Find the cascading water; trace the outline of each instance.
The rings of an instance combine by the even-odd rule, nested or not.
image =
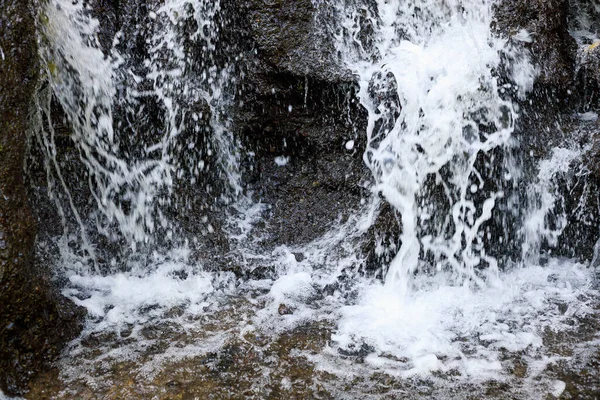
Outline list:
[[[98,38],[98,21],[90,16],[91,10],[85,2],[49,1],[43,9],[40,40],[42,61],[46,67],[48,85],[40,89],[34,136],[44,155],[49,191],[61,215],[65,231],[59,242],[61,257],[56,268],[70,281],[63,293],[88,309],[90,315],[101,320],[90,328],[92,332],[153,319],[165,308],[186,304],[189,311],[201,312],[206,295],[214,290],[213,284],[228,284],[230,277],[227,273],[207,274],[198,263],[188,262],[198,236],[213,234],[212,217],[216,208],[224,208],[241,195],[238,153],[228,123],[227,108],[233,97],[235,80],[229,76],[234,67],[218,58],[219,1],[170,1],[147,11],[134,31],[130,25],[115,33],[115,40],[104,50]],[[57,125],[68,131],[78,157],[85,168],[78,183],[68,182],[64,172],[70,166],[58,160]],[[198,218],[192,232],[172,216],[186,214],[192,210]],[[125,35],[127,28],[130,35],[144,35],[144,45],[133,46]],[[55,100],[65,114],[57,114]],[[107,241],[113,252],[101,248]]]
[[[339,3],[338,49],[348,67],[359,77],[361,103],[369,113],[367,132],[368,143],[364,158],[373,175],[373,195],[382,195],[401,216],[400,248],[389,266],[383,288],[378,284],[364,288],[358,304],[343,307],[334,340],[343,351],[375,350],[366,361],[374,368],[408,377],[434,371],[448,372],[455,370],[474,379],[487,379],[505,367],[493,349],[536,350],[542,346],[539,334],[546,326],[561,325],[561,316],[553,316],[552,303],[571,300],[573,286],[584,293],[589,283],[585,267],[560,264],[556,259],[544,268],[537,266],[542,242],[554,247],[566,223],[564,214],[553,215],[558,197],[554,180],[582,154],[577,150],[556,148],[551,159],[540,162],[537,183],[521,195],[516,188],[524,184],[519,159],[511,156],[519,144],[513,134],[519,115],[518,101],[524,101],[538,73],[519,43],[529,41],[529,33],[520,30],[510,42],[492,32],[493,3],[484,1],[429,1],[401,2],[387,1]],[[521,252],[509,263],[500,264],[487,248],[521,241]],[[512,229],[497,223],[501,213],[510,214]],[[548,285],[558,273],[569,289]],[[546,315],[538,325],[527,321],[539,313]],[[529,304],[509,313],[510,304]],[[486,346],[466,338],[475,338],[492,343]]]
[[[506,353],[528,360],[532,381],[557,357],[545,354],[543,334],[548,329],[567,330],[570,319],[591,313],[590,271],[583,264],[551,258],[542,268],[539,255],[542,243],[555,247],[567,220],[557,209],[556,179],[582,156],[578,149],[557,148],[539,166],[535,183],[520,191],[525,179],[515,129],[520,117],[519,105],[532,89],[537,72],[521,42],[531,39],[524,29],[506,40],[493,32],[493,2],[483,0],[347,1],[313,1],[314,7],[334,18],[324,32],[333,37],[340,62],[355,75],[359,87],[358,100],[367,112],[365,163],[371,174],[370,195],[353,215],[318,239],[306,245],[263,246],[259,223],[267,207],[243,194],[242,153],[234,134],[233,105],[242,92],[235,74],[250,55],[235,48],[225,50],[220,42],[226,25],[220,1],[172,0],[144,6],[135,29],[121,26],[108,46],[98,39],[98,22],[83,1],[51,0],[44,8],[40,37],[42,57],[49,85],[40,89],[35,138],[44,155],[49,188],[66,227],[58,271],[69,280],[62,293],[87,309],[90,317],[83,338],[112,331],[126,338],[115,350],[108,343],[88,364],[110,365],[113,360],[141,359],[139,371],[152,376],[163,362],[217,351],[232,337],[260,349],[261,335],[277,335],[311,323],[326,323],[332,339],[320,352],[297,352],[322,370],[348,378],[379,372],[402,378],[443,376],[451,383],[461,375],[475,382],[510,379],[506,371],[513,366]],[[382,281],[363,273],[364,257],[357,249],[369,233],[383,202],[389,203],[400,218],[400,238],[387,251],[395,254]],[[53,100],[62,108],[73,145],[85,168],[83,192],[89,192],[94,202],[83,207],[59,163]],[[195,246],[215,234],[212,219],[223,218],[230,250],[242,270],[237,276],[197,262],[190,255]],[[88,356],[83,339],[72,345],[62,364],[68,379],[96,382],[90,368],[80,369]],[[103,237],[125,254],[103,261],[98,237]],[[273,273],[252,279],[251,269],[266,264]],[[193,231],[177,220],[196,218]],[[519,250],[514,254],[501,254],[505,247]],[[135,35],[143,37],[143,44],[132,44]],[[182,187],[194,194],[185,198]]]
[[[486,253],[485,243],[490,232],[485,226],[490,219],[496,203],[504,197],[501,184],[496,189],[488,181],[498,177],[486,176],[484,164],[478,161],[498,148],[505,149],[515,145],[511,136],[518,111],[511,100],[511,94],[522,99],[533,84],[535,70],[517,50],[508,45],[505,39],[494,37],[491,31],[491,4],[486,1],[425,2],[377,2],[371,7],[358,5],[356,10],[345,11],[348,21],[345,25],[341,45],[349,67],[360,75],[361,102],[369,112],[367,135],[369,143],[364,157],[375,178],[374,193],[380,193],[402,216],[401,248],[391,263],[386,282],[407,293],[411,278],[418,269],[421,255],[431,255],[438,272],[449,267],[460,277],[478,282],[477,267],[486,264],[488,271],[497,271],[497,261]],[[518,179],[519,167],[507,160],[504,166],[506,180]],[[521,61],[507,66],[510,81],[501,84],[499,73],[505,61],[501,59]],[[427,196],[428,185],[439,187],[440,196]],[[373,33],[362,32],[366,27],[373,29]],[[443,215],[432,220],[434,213]]]
[[[216,49],[214,19],[219,10],[219,2],[200,2],[172,1],[150,12],[146,56],[140,67],[131,60],[136,54],[121,53],[119,46],[124,32],[117,33],[109,55],[104,54],[96,37],[98,22],[89,16],[90,11],[80,2],[49,2],[45,11],[42,56],[48,68],[50,84],[71,126],[72,138],[89,175],[89,188],[100,214],[97,218],[101,231],[118,230],[135,251],[137,245],[155,241],[159,233],[173,240],[173,225],[165,213],[166,208],[174,206],[176,181],[186,179],[192,184],[209,168],[208,162],[215,152],[235,197],[241,193],[237,154],[231,147],[235,145],[226,124],[223,108],[229,100],[224,91],[229,79],[229,68],[217,65],[214,55]],[[60,183],[61,174],[55,159],[54,131],[45,132],[44,127],[52,130],[49,94],[40,108],[48,120],[46,124],[40,123],[40,139]],[[194,32],[181,33],[183,23],[190,17],[197,28]],[[195,139],[190,139],[190,133],[205,137],[204,148],[199,149]],[[194,60],[194,46],[202,46],[202,59]],[[66,183],[61,181],[61,189],[70,197]],[[77,215],[82,233],[85,238],[85,226]],[[79,214],[70,201],[73,213]]]

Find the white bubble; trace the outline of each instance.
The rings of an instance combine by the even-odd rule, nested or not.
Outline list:
[[[274,161],[275,161],[276,165],[281,166],[279,167],[284,166],[288,164],[290,160],[290,157],[283,156],[279,156],[277,157],[276,157]]]

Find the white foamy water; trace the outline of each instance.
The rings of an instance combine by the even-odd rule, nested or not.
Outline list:
[[[484,188],[487,178],[476,164],[477,158],[496,149],[510,146],[517,111],[512,102],[503,95],[508,90],[521,99],[533,84],[535,69],[525,61],[508,66],[512,76],[527,77],[526,81],[509,83],[500,87],[498,73],[504,54],[510,59],[525,59],[503,39],[494,36],[491,31],[491,3],[479,1],[445,1],[389,2],[379,1],[368,7],[359,3],[352,8],[341,11],[347,18],[345,34],[338,45],[346,56],[347,65],[360,77],[360,101],[369,112],[367,135],[369,144],[364,158],[375,179],[374,193],[380,193],[402,216],[401,247],[391,263],[385,282],[408,294],[412,275],[418,270],[422,252],[434,256],[437,270],[450,268],[461,278],[479,280],[474,269],[483,263],[497,269],[495,260],[485,253],[483,226],[490,217],[496,202],[504,196],[503,191]],[[439,186],[446,198],[436,203],[423,195],[431,184]],[[444,202],[449,209],[448,214],[440,223],[428,220]],[[365,39],[365,25],[370,25],[374,31],[371,39]],[[429,232],[422,228],[428,224],[438,224]],[[372,40],[370,48],[363,47],[366,40]]]
[[[73,274],[69,276],[69,288],[62,293],[87,309],[89,317],[101,322],[94,324],[93,329],[99,331],[111,328],[118,328],[125,324],[143,324],[161,317],[165,310],[175,307],[181,307],[192,315],[200,315],[208,304],[207,299],[215,290],[215,275],[202,272],[187,263],[185,255],[172,259],[156,255],[152,261],[152,269],[138,268],[134,272],[112,274],[107,276]]]
[[[18,397],[12,397],[6,396],[0,389],[0,400],[22,400],[22,398]]]
[[[589,295],[593,277],[586,266],[566,261],[553,260],[548,266],[517,267],[500,278],[490,277],[487,287],[475,290],[468,286],[450,286],[443,274],[434,278],[420,277],[415,280],[415,292],[409,297],[404,297],[388,286],[370,285],[362,290],[358,304],[342,308],[338,331],[332,338],[341,348],[347,348],[359,340],[376,350],[365,361],[375,368],[389,370],[401,376],[426,375],[433,371],[448,372],[454,370],[466,377],[479,380],[503,377],[512,361],[502,361],[500,350],[522,352],[534,359],[542,353],[544,329],[556,330],[569,329],[568,322],[573,316],[591,314],[594,308],[578,297]],[[559,311],[559,305],[568,305],[566,311]]]

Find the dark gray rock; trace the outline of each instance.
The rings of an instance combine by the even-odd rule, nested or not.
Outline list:
[[[290,2],[280,1],[244,0],[237,11],[241,28],[247,33],[247,39],[251,53],[242,85],[244,90],[235,113],[237,133],[242,139],[246,153],[245,179],[254,196],[270,206],[268,218],[268,242],[274,245],[306,243],[320,236],[337,221],[346,219],[366,194],[360,185],[369,175],[362,158],[366,143],[365,135],[366,113],[360,106],[356,97],[357,86],[350,73],[340,65],[330,38],[324,35],[319,26],[325,16],[308,0]],[[350,151],[345,146],[351,139],[355,144]]]
[[[526,29],[534,41],[526,45],[530,50],[534,61],[541,71],[538,80],[539,86],[550,92],[556,101],[565,96],[566,91],[571,89],[573,85],[575,63],[577,47],[575,41],[570,34],[568,25],[569,5],[569,0],[502,0],[495,10],[495,28],[501,33],[510,37],[518,33],[522,29]]]
[[[311,0],[301,0],[290,2],[279,0],[244,0],[232,2],[237,6],[235,11],[240,17],[240,21],[249,32],[249,37],[254,43],[259,63],[274,68],[277,72],[288,73],[301,77],[307,75],[327,82],[342,81],[352,81],[348,71],[340,67],[334,46],[332,35],[326,28],[333,22],[325,9],[321,9],[314,5]]]

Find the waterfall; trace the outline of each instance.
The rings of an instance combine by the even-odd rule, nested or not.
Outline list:
[[[363,287],[357,303],[342,307],[334,340],[339,351],[359,355],[365,348],[374,350],[365,361],[373,368],[411,377],[434,371],[445,373],[454,369],[476,380],[485,379],[504,368],[493,348],[539,349],[543,346],[538,332],[547,322],[530,323],[535,313],[552,313],[550,303],[571,294],[549,283],[556,275],[584,292],[589,282],[583,265],[568,266],[553,258],[544,268],[539,266],[542,243],[554,247],[567,222],[555,182],[582,155],[581,148],[557,148],[536,167],[538,174],[535,178],[524,175],[519,148],[521,139],[514,134],[520,115],[520,106],[532,90],[538,72],[523,44],[531,40],[528,31],[515,32],[512,38],[501,37],[492,29],[494,1],[384,1],[365,2],[337,1],[335,32],[337,49],[346,67],[359,78],[359,99],[368,112],[367,148],[363,157],[373,176],[371,190],[376,204],[380,195],[401,217],[400,247],[389,265],[384,284]],[[523,302],[528,305],[513,314],[507,309]],[[513,256],[505,257],[511,246],[521,249]],[[490,340],[491,346],[477,345],[477,340]],[[503,259],[496,258],[498,247]]]
[[[232,91],[231,66],[221,66],[216,58],[218,26],[215,17],[219,12],[219,2],[169,1],[146,16],[142,34],[148,35],[143,49],[133,49],[122,31],[117,32],[109,49],[102,49],[98,36],[98,21],[90,16],[91,11],[85,3],[58,0],[48,2],[43,12],[45,22],[41,35],[41,51],[51,90],[42,91],[37,137],[46,155],[50,186],[56,199],[66,197],[70,211],[76,216],[86,250],[93,251],[85,232],[92,224],[82,222],[90,217],[96,220],[96,230],[110,237],[119,232],[134,251],[140,246],[159,242],[158,237],[173,244],[176,227],[168,214],[168,208],[180,207],[176,185],[179,180],[194,185],[200,176],[204,182],[214,158],[218,160],[212,167],[221,169],[232,199],[241,193],[238,156],[225,111]],[[96,211],[91,215],[80,215],[56,159],[56,149],[50,98],[53,93],[65,113],[70,136],[85,167],[89,190],[95,201]],[[207,193],[219,191],[205,183]],[[223,193],[222,198],[227,202],[230,195]],[[195,58],[199,47],[201,59]]]
[[[326,233],[305,244],[278,243],[268,217],[277,204],[265,204],[261,190],[248,190],[248,169],[277,171],[255,179],[272,179],[270,190],[291,177],[295,156],[281,155],[277,146],[265,151],[273,162],[265,168],[253,148],[244,148],[238,124],[244,124],[243,101],[272,101],[277,118],[306,118],[310,79],[325,79],[304,75],[302,88],[293,87],[295,76],[280,65],[256,68],[287,90],[303,92],[304,109],[281,102],[275,87],[248,88],[242,74],[260,61],[260,44],[225,44],[227,35],[236,35],[226,18],[232,3],[222,0],[175,0],[139,2],[115,28],[110,40],[100,36],[101,19],[85,1],[48,0],[41,11],[39,32],[40,54],[46,79],[39,89],[34,125],[35,146],[43,155],[49,195],[58,208],[64,230],[55,267],[64,295],[88,310],[89,319],[81,339],[73,343],[62,363],[70,380],[84,376],[95,383],[94,364],[136,359],[145,375],[169,361],[216,353],[234,339],[263,352],[262,340],[320,323],[329,331],[328,341],[312,353],[298,352],[319,370],[352,379],[379,372],[399,379],[434,378],[451,384],[464,377],[471,382],[508,381],[513,356],[531,364],[530,381],[535,381],[555,356],[544,346],[547,330],[567,331],[574,317],[591,314],[591,275],[587,264],[553,257],[545,248],[557,247],[569,221],[559,182],[584,156],[591,146],[564,143],[537,159],[523,151],[526,137],[518,132],[523,106],[541,100],[530,98],[539,72],[527,47],[532,34],[523,29],[503,36],[494,29],[494,0],[312,0],[316,16],[305,24],[330,40],[345,96],[366,115],[364,130],[358,123],[336,138],[348,159],[361,150],[364,170],[354,209],[332,221]],[[373,237],[377,218],[386,203],[398,220],[398,236],[385,243]],[[85,338],[109,332],[119,337],[98,344],[101,355],[89,356]],[[390,263],[372,256],[379,274],[367,269],[367,252],[392,254]],[[288,144],[275,123],[258,133]],[[293,187],[300,210],[309,214],[311,205],[302,204],[304,187]],[[299,123],[296,147],[314,133]],[[323,185],[307,173],[300,185]],[[327,142],[317,157],[329,158]],[[349,180],[350,172],[341,168],[335,171]]]
[[[505,157],[504,176],[493,176],[481,161],[498,150],[508,155],[510,148],[518,145],[512,135],[519,108],[512,99],[522,99],[533,84],[536,69],[527,61],[527,56],[491,31],[492,3],[483,1],[444,1],[390,2],[378,1],[370,5],[354,4],[339,11],[346,19],[340,32],[338,46],[349,68],[360,76],[360,101],[370,114],[367,130],[368,145],[364,158],[374,177],[373,193],[382,195],[401,215],[401,247],[389,266],[385,283],[407,293],[411,279],[425,258],[439,271],[450,268],[458,277],[483,284],[477,273],[483,266],[489,272],[498,272],[498,261],[485,250],[490,231],[489,222],[498,202],[509,195],[494,180],[517,180],[520,175],[518,164]],[[501,70],[506,70],[508,77],[500,76]]]

